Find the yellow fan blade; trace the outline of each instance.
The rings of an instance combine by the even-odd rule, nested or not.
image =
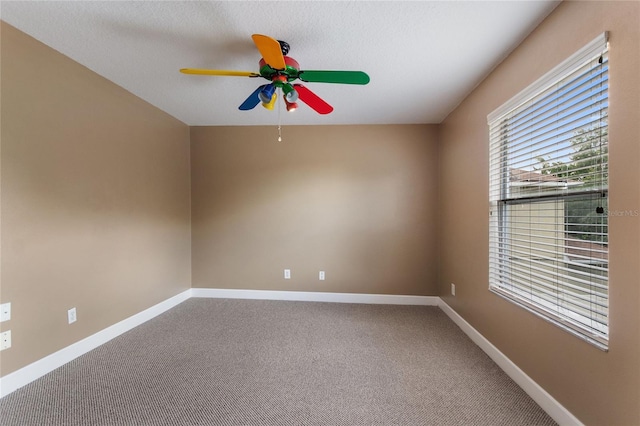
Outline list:
[[[255,72],[239,71],[219,70],[197,69],[184,68],[179,71],[186,74],[208,75],[229,76],[259,77],[261,75]]]
[[[266,63],[271,67],[278,70],[285,69],[286,67],[280,44],[277,40],[267,36],[253,33],[252,38],[256,46]]]

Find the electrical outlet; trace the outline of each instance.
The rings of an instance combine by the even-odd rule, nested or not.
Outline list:
[[[319,280],[325,280],[325,271],[319,271]]]
[[[0,322],[2,322],[7,321],[11,319],[11,303],[9,302],[1,305],[0,306]]]
[[[11,346],[11,330],[7,330],[7,331],[0,333],[0,350],[4,350],[10,348]]]
[[[456,293],[454,292],[456,292],[455,285],[454,283],[451,283],[451,295],[455,296]]]
[[[291,277],[291,270],[289,269],[284,269],[284,279],[290,279]]]
[[[70,324],[76,322],[77,318],[76,312],[76,308],[75,307],[68,310],[68,323]]]

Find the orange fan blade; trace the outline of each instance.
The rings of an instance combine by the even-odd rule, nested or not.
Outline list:
[[[257,48],[265,61],[271,68],[279,70],[287,68],[281,48],[280,43],[276,40],[267,36],[253,33],[252,38]]]

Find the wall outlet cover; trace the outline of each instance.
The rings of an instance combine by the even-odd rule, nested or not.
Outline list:
[[[0,322],[2,322],[7,321],[11,319],[11,304],[12,303],[9,302],[2,304],[0,306]]]
[[[7,331],[0,333],[0,350],[2,350],[7,349],[11,347],[11,330],[7,330]]]

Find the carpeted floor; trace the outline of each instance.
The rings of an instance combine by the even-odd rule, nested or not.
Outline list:
[[[551,425],[556,423],[529,397],[437,307],[370,305],[192,298],[169,311],[63,366],[0,400],[0,425],[380,425]]]

